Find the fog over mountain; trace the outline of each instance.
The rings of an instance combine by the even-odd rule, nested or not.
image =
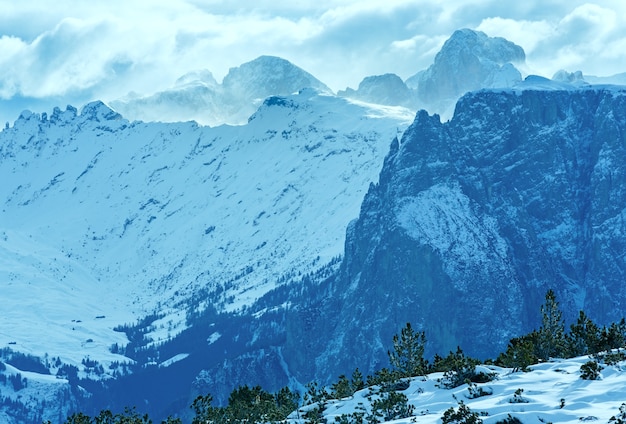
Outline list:
[[[216,82],[210,71],[206,70],[186,74],[178,79],[175,86],[168,90],[147,96],[130,95],[126,98],[111,102],[111,106],[131,120],[171,122],[194,120],[202,124],[213,126],[224,124],[243,124],[252,115],[266,97],[273,95],[289,95],[308,87],[324,92],[331,93],[329,88],[310,74],[286,60],[276,57],[262,56],[235,68],[231,68],[220,85]]]

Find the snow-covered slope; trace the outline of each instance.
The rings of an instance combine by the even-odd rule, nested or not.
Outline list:
[[[467,383],[453,389],[442,388],[438,382],[443,376],[443,372],[411,379],[409,387],[399,392],[408,398],[407,404],[415,408],[410,417],[392,420],[395,423],[440,423],[445,412],[451,408],[458,410],[461,401],[486,424],[502,422],[510,416],[524,423],[538,422],[551,423],[610,422],[610,417],[621,417],[620,408],[625,401],[626,385],[626,363],[622,362],[612,365],[601,365],[602,370],[597,380],[581,380],[580,366],[591,359],[585,356],[566,360],[555,360],[530,367],[530,372],[515,372],[511,369],[492,366],[479,366],[481,372],[496,374],[495,381],[475,384],[473,390],[482,389],[487,395],[473,398]],[[327,422],[334,422],[342,417],[349,422],[355,422],[353,413],[363,413],[366,417],[372,413],[372,403],[384,396],[376,386],[356,392],[352,397],[327,402],[323,415]],[[304,423],[303,414],[317,405],[310,405],[290,415],[289,423]],[[390,422],[380,418],[378,422]]]
[[[76,109],[56,110],[49,116],[24,112],[13,126],[0,132],[0,275],[5,284],[3,301],[0,307],[0,346],[37,355],[59,356],[69,364],[79,364],[86,356],[106,364],[121,358],[108,352],[112,343],[125,344],[125,335],[112,329],[154,312],[164,316],[155,323],[153,338],[158,343],[184,328],[187,308],[202,295],[209,296],[220,310],[237,310],[274,287],[284,275],[313,269],[342,253],[345,225],[355,217],[368,184],[375,179],[389,143],[410,121],[404,110],[359,105],[307,89],[294,96],[268,98],[245,126],[208,128],[192,123],[169,124],[129,122],[100,102],[86,105],[78,115]]]

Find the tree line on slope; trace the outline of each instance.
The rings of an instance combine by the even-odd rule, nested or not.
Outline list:
[[[435,355],[431,364],[424,356],[426,337],[424,332],[415,331],[409,322],[392,340],[392,348],[388,353],[391,368],[383,368],[365,378],[357,368],[350,378],[342,374],[330,387],[320,387],[316,381],[307,384],[303,400],[304,408],[300,407],[300,395],[286,387],[274,394],[267,392],[260,387],[241,386],[232,392],[225,407],[212,406],[213,397],[209,394],[198,396],[190,407],[194,413],[192,424],[208,423],[221,424],[283,423],[291,413],[304,411],[302,417],[308,424],[325,424],[324,410],[329,400],[346,398],[365,388],[370,388],[371,413],[367,414],[364,408],[335,418],[337,424],[374,424],[412,416],[415,412],[402,391],[408,388],[410,378],[437,372],[444,373],[438,382],[440,387],[450,389],[468,383],[470,398],[489,394],[475,384],[491,381],[495,375],[476,370],[480,360],[466,356],[460,347],[444,357]],[[506,350],[495,359],[483,362],[525,372],[532,365],[553,358],[569,358],[588,354],[594,359],[581,366],[581,378],[593,379],[598,377],[601,362],[608,364],[626,360],[626,354],[620,350],[626,343],[626,323],[625,319],[600,328],[582,311],[567,332],[554,292],[549,290],[541,307],[541,328],[522,336],[511,339]],[[138,414],[135,409],[127,409],[122,413],[114,414],[106,409],[93,418],[78,412],[66,418],[65,424],[147,424],[152,422],[148,416]],[[476,423],[481,421],[478,414],[472,411],[461,401],[456,409],[452,406],[442,417],[443,423]],[[170,417],[161,424],[180,424],[182,419]],[[520,420],[509,416],[503,423],[514,424]]]

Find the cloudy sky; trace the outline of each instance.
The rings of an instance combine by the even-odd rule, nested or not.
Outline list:
[[[218,81],[233,67],[264,54],[281,56],[310,72],[334,90],[356,87],[364,76],[393,72],[405,79],[430,65],[437,51],[455,29],[466,27],[481,30],[492,36],[502,36],[522,46],[526,52],[528,72],[549,76],[560,69],[581,70],[586,74],[603,76],[626,72],[626,3],[622,0],[523,0],[318,0],[312,1],[274,0],[115,0],[101,1],[57,0],[53,3],[46,0],[0,0],[0,119],[11,122],[27,107],[38,112],[48,111],[52,105],[73,104],[78,107],[91,99],[114,100],[132,91],[148,94],[170,87],[178,77],[191,70],[209,69]]]

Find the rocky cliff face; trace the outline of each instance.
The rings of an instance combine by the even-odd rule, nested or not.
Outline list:
[[[626,289],[622,281],[626,266],[623,255],[626,250],[626,91],[588,88],[570,91],[509,90],[472,92],[459,100],[453,120],[442,124],[439,118],[420,111],[400,141],[394,140],[381,172],[379,183],[370,187],[358,219],[348,227],[344,259],[338,278],[330,284],[333,295],[322,301],[319,316],[333,317],[334,324],[319,324],[330,335],[331,344],[318,353],[318,362],[339,371],[335,366],[359,366],[363,369],[387,364],[386,351],[392,336],[408,321],[427,332],[429,354],[444,354],[459,345],[472,355],[491,358],[504,348],[509,339],[539,326],[539,307],[547,290],[553,288],[558,294],[566,320],[572,320],[580,308],[602,323],[620,319],[626,312]]]

